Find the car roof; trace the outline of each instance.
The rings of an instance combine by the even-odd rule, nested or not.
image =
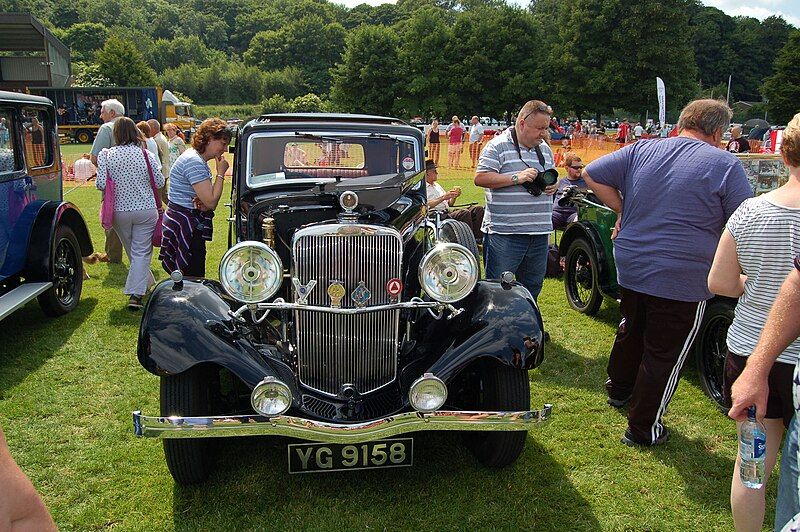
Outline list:
[[[4,102],[19,103],[28,103],[39,104],[52,105],[51,99],[39,96],[35,96],[17,92],[5,91],[0,91],[0,101]]]
[[[279,114],[263,114],[256,120],[260,122],[362,122],[391,125],[407,125],[406,122],[396,118],[374,115],[358,114],[336,113],[283,113]]]

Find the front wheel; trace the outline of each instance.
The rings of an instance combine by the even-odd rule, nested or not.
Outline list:
[[[467,408],[483,411],[513,411],[530,410],[530,385],[527,371],[514,368],[496,361],[488,359],[477,364],[469,375],[466,391],[468,395]],[[477,431],[464,433],[466,445],[479,462],[488,467],[500,468],[510,465],[518,459],[524,447],[528,431]]]
[[[75,308],[79,302],[82,290],[83,274],[79,245],[72,229],[65,225],[59,225],[56,230],[52,253],[50,259],[50,268],[53,286],[38,296],[39,304],[45,314],[52,317],[56,317],[66,314]]]
[[[727,332],[734,319],[734,305],[725,301],[716,301],[708,306],[705,312],[702,324],[694,344],[695,359],[701,387],[706,394],[715,404],[720,411],[726,413],[731,405],[723,399],[723,379],[727,349]]]
[[[213,414],[215,392],[219,391],[219,372],[206,367],[195,367],[183,373],[176,375],[161,377],[160,384],[161,416],[200,416]],[[211,441],[205,437],[195,439],[164,439],[163,445],[167,466],[176,483],[183,485],[190,485],[205,482],[214,468],[214,455]]]
[[[569,304],[576,311],[589,315],[594,315],[600,308],[603,297],[599,289],[597,262],[597,258],[589,242],[583,238],[577,238],[570,245],[567,251],[565,261],[565,279],[564,284],[566,297]]]

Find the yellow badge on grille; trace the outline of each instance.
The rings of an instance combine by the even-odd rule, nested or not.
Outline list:
[[[330,298],[331,302],[331,307],[337,308],[341,308],[341,301],[345,294],[345,289],[343,285],[338,281],[332,281],[328,287],[327,292]]]

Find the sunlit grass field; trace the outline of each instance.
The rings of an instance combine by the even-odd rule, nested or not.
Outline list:
[[[127,310],[122,292],[127,265],[94,264],[87,267],[92,279],[85,281],[82,302],[75,312],[55,320],[45,318],[34,302],[0,323],[0,419],[13,455],[41,493],[61,530],[304,530],[489,530],[730,530],[729,485],[735,451],[734,424],[717,411],[700,390],[691,359],[665,420],[673,435],[668,444],[654,449],[631,449],[618,443],[626,425],[624,413],[606,406],[603,386],[606,364],[618,316],[617,303],[607,302],[593,319],[568,309],[561,280],[547,279],[539,304],[551,337],[543,365],[530,373],[532,406],[554,403],[553,421],[532,431],[520,461],[503,470],[483,469],[463,447],[457,434],[422,434],[416,438],[414,468],[295,476],[286,474],[286,440],[249,438],[220,442],[221,458],[217,473],[203,487],[187,488],[175,486],[166,468],[160,442],[133,437],[130,411],[158,412],[158,379],[140,367],[134,355],[140,315]],[[98,216],[99,195],[92,187],[68,188],[67,198],[81,208],[97,249],[103,249]],[[215,237],[209,248],[207,272],[213,277],[226,245],[228,209],[220,203],[215,220]],[[442,170],[441,181],[446,189],[457,184],[464,189],[463,201],[483,201],[483,193],[472,184],[471,170]],[[768,493],[768,508],[774,508],[774,482]],[[153,270],[160,280],[167,276],[154,260]]]

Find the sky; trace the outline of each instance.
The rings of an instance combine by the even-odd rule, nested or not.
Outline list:
[[[800,0],[702,0],[705,5],[716,7],[731,16],[749,16],[762,20],[770,15],[779,14],[783,16],[786,21],[800,29]],[[396,0],[333,0],[337,3],[341,3],[349,7],[365,3],[372,5],[376,5],[384,3],[394,3]],[[521,5],[527,5],[529,0],[506,0]]]

